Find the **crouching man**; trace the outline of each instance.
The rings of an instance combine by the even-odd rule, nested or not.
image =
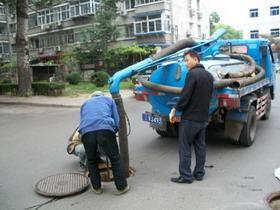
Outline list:
[[[96,91],[92,94],[92,98],[88,99],[81,107],[80,114],[80,121],[79,132],[82,136],[82,140],[86,153],[88,160],[88,167],[90,174],[91,183],[94,191],[97,195],[102,193],[100,171],[99,173],[97,158],[97,147],[99,146],[104,152],[111,162],[114,179],[115,184],[118,191],[117,194],[119,195],[129,191],[129,186],[126,180],[121,162],[118,145],[116,138],[116,134],[119,128],[119,117],[116,105],[114,101],[110,98],[105,96],[101,91]]]

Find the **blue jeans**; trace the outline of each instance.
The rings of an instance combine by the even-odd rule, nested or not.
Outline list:
[[[127,183],[122,166],[117,142],[115,133],[109,130],[97,130],[99,131],[94,131],[86,133],[82,136],[82,141],[84,145],[87,157],[88,157],[88,167],[90,174],[91,183],[93,188],[97,189],[101,187],[101,180],[100,173],[98,167],[98,156],[97,147],[99,146],[104,152],[111,162],[115,185],[118,190],[123,190],[127,185]]]
[[[207,122],[201,122],[186,120],[182,120],[179,124],[179,173],[184,179],[192,181],[194,176],[198,178],[202,178],[204,176],[205,172],[204,168],[206,156],[205,132],[207,126]],[[191,169],[191,146],[193,143],[196,157],[196,164],[194,170],[193,175]]]

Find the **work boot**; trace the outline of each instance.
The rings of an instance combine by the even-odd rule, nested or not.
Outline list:
[[[98,188],[98,189],[93,188],[94,193],[97,194],[102,194],[103,191],[102,188]]]
[[[171,182],[173,182],[183,184],[191,184],[192,182],[192,180],[189,180],[185,179],[181,176],[180,176],[176,178],[171,178]]]
[[[116,193],[116,195],[120,195],[124,194],[130,190],[130,188],[128,184],[123,190],[118,190]]]

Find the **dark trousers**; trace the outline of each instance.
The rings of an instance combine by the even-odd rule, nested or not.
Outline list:
[[[86,153],[88,160],[88,168],[90,173],[90,177],[93,188],[97,189],[101,187],[101,180],[100,173],[98,167],[98,159],[97,146],[101,147],[101,148],[110,160],[112,166],[112,170],[116,187],[119,190],[123,190],[127,185],[127,183],[122,166],[117,142],[115,133],[109,130],[97,130],[99,131],[94,131],[86,133],[82,136],[82,141],[84,145]]]
[[[193,143],[196,157],[196,163],[193,174],[194,176],[199,178],[204,176],[205,172],[204,168],[206,156],[205,132],[207,126],[207,122],[199,122],[187,120],[182,120],[179,125],[179,173],[184,179],[191,180],[193,179],[191,168],[191,146]]]

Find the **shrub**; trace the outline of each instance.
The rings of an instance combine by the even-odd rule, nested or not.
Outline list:
[[[49,95],[54,96],[61,95],[66,86],[65,87],[65,83],[59,82],[33,82],[32,84],[33,94],[36,95]]]
[[[81,77],[79,73],[77,72],[72,72],[66,75],[66,81],[70,83],[71,84],[75,85],[79,83],[81,81]]]
[[[108,80],[110,77],[110,76],[107,72],[103,71],[99,71],[91,75],[91,81],[98,87],[102,87],[106,85],[107,83],[108,85]]]
[[[10,79],[2,79],[4,80],[0,81],[0,84],[12,84],[12,80]]]
[[[18,90],[18,85],[16,84],[11,84],[13,83],[7,84],[2,84],[4,83],[0,84],[0,95],[5,95],[10,93],[12,95],[16,95]]]

